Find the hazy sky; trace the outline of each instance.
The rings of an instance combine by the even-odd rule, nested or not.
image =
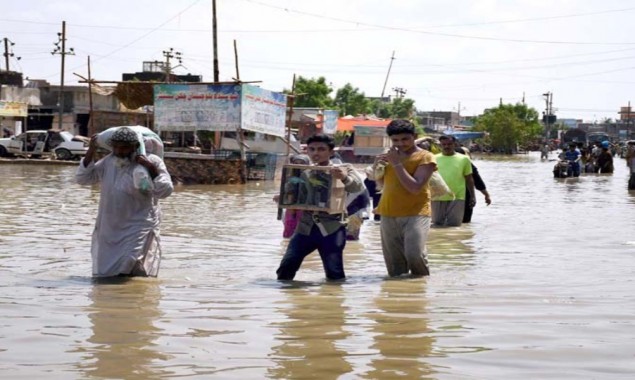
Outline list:
[[[525,96],[526,103],[542,112],[545,107],[544,93],[553,92],[553,105],[558,116],[588,120],[618,117],[619,107],[635,100],[635,32],[635,0],[629,0],[319,0],[217,0],[218,50],[221,81],[236,77],[233,44],[237,40],[240,78],[245,81],[262,81],[261,87],[276,91],[291,87],[293,74],[309,77],[324,76],[336,89],[349,82],[369,96],[381,95],[393,50],[395,57],[386,88],[386,95],[394,93],[393,88],[403,88],[419,110],[455,111],[460,107],[461,115],[475,115],[500,102],[519,102]],[[174,72],[202,75],[205,81],[213,81],[212,0],[107,0],[0,0],[0,37],[13,41],[10,69],[23,72],[26,77],[60,83],[61,55],[52,55],[62,24],[66,20],[67,50],[73,48],[76,54],[66,58],[65,84],[77,84],[75,73],[87,76],[87,55],[91,57],[92,77],[98,80],[121,80],[121,73],[141,71],[143,61],[164,60],[163,51],[172,48],[182,54],[182,66]]]

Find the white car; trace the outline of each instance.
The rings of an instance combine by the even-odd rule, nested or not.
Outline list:
[[[8,154],[20,156],[26,156],[36,158],[54,154],[57,159],[64,160],[68,160],[85,155],[90,141],[87,137],[79,136],[74,136],[69,132],[52,129],[50,130],[34,130],[25,132],[17,136],[11,137],[7,144],[0,141],[0,145],[5,148]]]

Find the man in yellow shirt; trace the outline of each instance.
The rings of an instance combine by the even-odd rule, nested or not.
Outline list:
[[[388,274],[393,277],[409,273],[414,276],[429,276],[429,271],[426,250],[426,243],[429,230],[431,217],[430,194],[428,183],[431,175],[436,169],[436,162],[433,154],[415,145],[416,132],[413,124],[406,120],[393,120],[387,127],[387,133],[393,145],[387,153],[377,156],[374,166],[385,165],[383,178],[376,178],[378,185],[383,187],[381,199],[375,213],[381,215],[380,229],[381,233],[382,249]]]

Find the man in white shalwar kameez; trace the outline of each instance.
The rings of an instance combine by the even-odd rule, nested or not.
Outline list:
[[[139,145],[139,138],[137,133],[123,126],[113,134],[108,144],[112,147],[112,153],[95,163],[94,157],[97,146],[97,137],[93,136],[89,148],[76,173],[76,181],[82,185],[91,185],[101,183],[101,193],[97,218],[91,245],[93,277],[130,276],[158,276],[161,257],[161,252],[159,230],[161,214],[158,200],[168,197],[174,191],[171,178],[162,159],[154,155],[137,155],[136,151]],[[139,172],[140,166],[147,169],[145,186],[139,186],[139,181],[133,180],[133,172]]]

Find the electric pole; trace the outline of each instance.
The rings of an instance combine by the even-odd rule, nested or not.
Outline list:
[[[4,40],[4,53],[3,55],[5,59],[5,63],[6,71],[10,71],[9,60],[10,57],[15,57],[14,53],[9,49],[10,45],[11,47],[15,45],[15,43],[14,43],[7,38],[6,37],[2,40]],[[17,61],[21,59],[21,57],[16,57]]]
[[[57,47],[51,52],[52,55],[59,54],[61,55],[61,74],[60,87],[58,99],[59,114],[58,121],[58,129],[62,130],[63,121],[64,103],[64,82],[65,60],[65,55],[74,55],[75,53],[73,48],[70,48],[69,51],[66,51],[66,25],[64,20],[62,26],[62,33],[57,32],[58,37],[58,41],[53,44]]]
[[[179,66],[182,62],[182,53],[180,52],[175,52],[173,48],[168,48],[170,49],[162,52],[165,58],[166,58],[165,65],[165,81],[170,84],[171,80],[172,69],[171,67],[170,60],[171,58],[175,58],[179,61]]]
[[[212,30],[213,34],[213,66],[214,82],[219,82],[219,65],[218,56],[217,49],[218,51],[217,44],[217,29],[216,6],[216,0],[212,0],[212,9],[213,17],[212,22],[213,26]]]
[[[555,119],[553,116],[553,111],[552,104],[553,96],[552,92],[548,92],[543,94],[544,98],[545,96],[546,106],[545,114],[543,120],[545,124],[546,128],[546,140],[549,140],[550,136],[550,133],[551,121]]]
[[[403,98],[407,91],[406,89],[400,87],[396,87],[392,89],[395,93],[395,97],[398,98]],[[383,95],[382,96],[383,98]]]
[[[383,98],[384,96],[387,83],[391,69],[393,61],[395,60],[395,51],[393,51],[387,74],[385,80],[381,94],[381,101],[383,101]]]

